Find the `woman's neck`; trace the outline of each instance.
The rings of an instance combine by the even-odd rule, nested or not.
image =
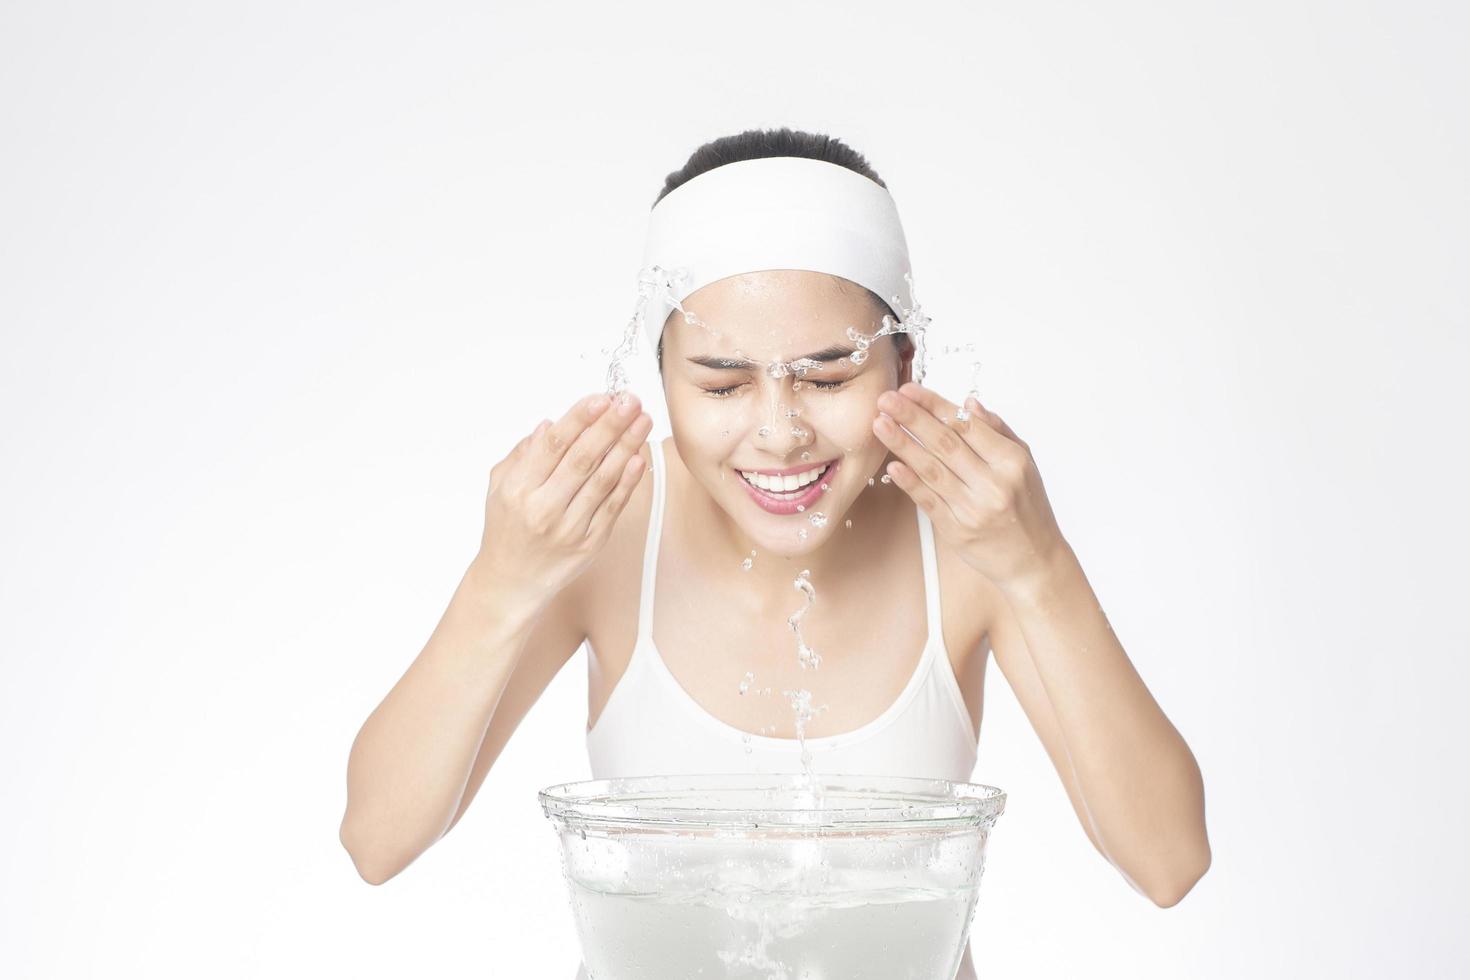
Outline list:
[[[740,571],[741,579],[761,605],[784,608],[791,604],[794,579],[805,569],[814,582],[830,582],[851,574],[860,563],[873,557],[872,542],[884,540],[893,521],[904,511],[905,495],[897,486],[881,485],[864,490],[843,517],[843,523],[830,530],[823,545],[803,554],[783,555],[760,549],[687,471],[675,450],[667,453],[668,491],[678,504],[667,512],[677,516],[681,530],[702,564],[737,569],[745,558],[752,558],[751,569]]]

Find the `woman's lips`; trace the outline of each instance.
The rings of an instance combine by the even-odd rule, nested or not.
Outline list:
[[[788,515],[797,513],[810,507],[818,501],[824,493],[822,486],[825,483],[830,485],[831,478],[840,464],[840,458],[830,463],[825,471],[799,494],[780,496],[769,493],[753,485],[737,472],[740,483],[750,495],[755,503],[771,514]]]

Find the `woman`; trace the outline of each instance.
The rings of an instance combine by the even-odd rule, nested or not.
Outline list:
[[[589,750],[593,776],[756,770],[909,775],[969,780],[975,762],[985,671],[991,652],[1046,748],[1087,836],[1134,888],[1163,907],[1177,903],[1209,866],[1202,782],[1192,754],[1136,674],[1055,521],[1027,443],[972,397],[958,405],[920,385],[923,315],[893,287],[907,277],[907,253],[890,195],[862,156],[834,139],[785,130],[743,133],[702,146],[667,182],[651,217],[645,325],[656,348],[673,437],[647,444],[651,421],[630,393],[590,396],[526,436],[491,471],[482,545],[425,648],[363,726],[352,749],[342,840],[366,881],[383,883],[455,826],[523,715],[584,641],[589,649]],[[657,259],[693,255],[696,282]],[[787,619],[806,605],[804,580],[815,596],[794,637]],[[959,975],[974,976],[968,950]]]

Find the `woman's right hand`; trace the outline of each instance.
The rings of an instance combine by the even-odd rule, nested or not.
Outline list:
[[[491,469],[481,547],[474,560],[482,581],[497,590],[541,608],[584,571],[608,539],[610,532],[646,466],[639,452],[653,424],[635,396],[626,393],[626,405],[606,394],[585,397],[555,423],[544,421]]]

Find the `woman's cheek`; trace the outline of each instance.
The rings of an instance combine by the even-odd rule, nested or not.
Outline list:
[[[722,453],[725,446],[738,443],[747,420],[749,399],[733,394],[722,397],[716,397],[701,391],[680,396],[677,405],[671,405],[671,426],[680,436],[685,445],[700,444]]]
[[[839,444],[845,451],[862,451],[877,439],[871,428],[871,421],[877,415],[876,394],[855,391],[850,393],[839,392],[807,400],[800,407],[804,419],[826,442]]]

